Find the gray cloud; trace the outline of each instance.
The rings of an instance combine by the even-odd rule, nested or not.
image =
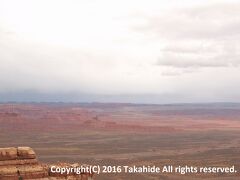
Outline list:
[[[178,9],[174,9],[174,11],[159,15],[160,16],[154,15],[156,16],[145,17],[147,23],[143,26],[135,26],[134,29],[146,33],[155,33],[155,35],[163,39],[172,39],[176,40],[176,38],[183,39],[202,39],[206,40],[217,39],[233,38],[240,36],[239,32],[240,26],[240,3],[236,3],[234,4],[214,4],[206,6],[200,7],[188,8]]]
[[[146,23],[143,25],[135,27],[135,30],[148,34],[151,38],[153,37],[157,40],[161,40],[165,41],[165,47],[161,49],[160,54],[161,54],[157,61],[157,65],[165,66],[178,67],[178,68],[224,67],[239,66],[240,62],[240,46],[238,40],[240,37],[240,3],[230,4],[227,3],[223,4],[212,4],[207,6],[187,8],[177,9],[174,11],[159,15],[149,17],[145,16]]]
[[[156,64],[158,65],[165,66],[169,66],[183,68],[196,67],[200,68],[201,67],[228,67],[239,66],[240,64],[239,53],[235,51],[234,53],[232,50],[224,49],[221,51],[212,52],[212,51],[207,52],[209,51],[204,52],[199,49],[200,50],[197,50],[193,48],[192,50],[187,48],[186,49],[181,47],[180,49],[175,49],[175,52],[173,49],[165,51],[162,52],[162,56],[158,59]]]

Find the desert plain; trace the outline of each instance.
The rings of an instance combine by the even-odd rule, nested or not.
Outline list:
[[[4,103],[0,105],[0,147],[31,146],[36,152],[40,161],[48,163],[55,162],[76,162],[94,165],[127,166],[158,166],[171,165],[175,167],[181,166],[208,167],[230,167],[234,165],[237,172],[233,173],[219,173],[213,174],[205,173],[187,173],[183,174],[177,173],[162,173],[158,174],[150,173],[138,173],[134,174],[124,173],[120,173],[100,174],[95,176],[95,180],[125,179],[142,180],[147,179],[151,180],[164,179],[182,180],[183,179],[223,179],[230,180],[239,179],[240,175],[240,104],[234,103],[183,104],[168,104],[158,105],[106,103]]]

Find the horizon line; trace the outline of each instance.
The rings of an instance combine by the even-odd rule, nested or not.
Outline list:
[[[200,104],[198,105],[205,104],[240,104],[240,102],[230,102],[226,101],[216,102],[181,102],[163,103],[146,103],[128,102],[102,102],[98,101],[86,102],[82,101],[77,102],[69,101],[0,101],[0,104],[110,104],[135,105],[187,105],[196,104],[194,105]]]

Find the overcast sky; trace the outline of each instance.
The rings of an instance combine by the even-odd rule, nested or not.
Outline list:
[[[119,1],[105,0],[10,0],[0,0],[0,101],[68,101],[81,102],[86,101],[152,103],[197,102],[240,102],[240,0],[232,0],[123,0]]]

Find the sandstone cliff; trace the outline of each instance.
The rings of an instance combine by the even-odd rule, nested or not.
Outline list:
[[[8,147],[10,148],[0,148],[0,180],[21,180],[28,179],[51,180],[60,179],[75,180],[92,180],[93,178],[93,174],[87,173],[82,172],[81,174],[72,173],[68,174],[66,173],[62,174],[58,173],[53,173],[49,170],[52,166],[59,167],[77,167],[81,165],[77,164],[60,163],[52,164],[45,164],[38,162],[35,152],[29,147],[17,147],[19,148],[12,147]]]

